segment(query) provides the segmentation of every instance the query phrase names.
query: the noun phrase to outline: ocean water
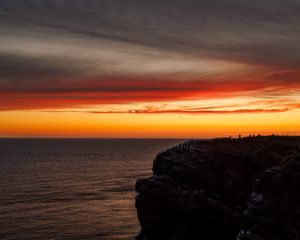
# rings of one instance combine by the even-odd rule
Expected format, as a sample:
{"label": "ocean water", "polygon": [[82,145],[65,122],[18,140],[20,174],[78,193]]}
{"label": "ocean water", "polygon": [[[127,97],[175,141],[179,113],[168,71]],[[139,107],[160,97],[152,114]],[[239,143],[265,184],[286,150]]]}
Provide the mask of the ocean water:
{"label": "ocean water", "polygon": [[151,176],[152,160],[159,151],[181,142],[183,140],[143,139],[79,139],[62,139],[58,140],[50,139],[1,139],[0,144],[0,239],[111,239],[133,239],[139,231],[139,226],[134,205],[135,192],[134,187],[136,179]]}

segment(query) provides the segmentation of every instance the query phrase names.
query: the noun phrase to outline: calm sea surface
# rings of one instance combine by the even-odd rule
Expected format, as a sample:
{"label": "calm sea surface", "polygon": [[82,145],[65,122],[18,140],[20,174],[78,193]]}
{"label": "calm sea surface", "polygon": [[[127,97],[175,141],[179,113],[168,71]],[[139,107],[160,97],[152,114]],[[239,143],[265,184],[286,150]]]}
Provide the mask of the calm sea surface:
{"label": "calm sea surface", "polygon": [[128,140],[122,139],[109,140],[105,139],[97,140],[36,140],[9,140],[1,139],[0,144],[0,239],[113,239],[133,239],[139,230],[139,226],[134,205],[134,187],[136,179],[151,176],[152,160],[158,152],[182,141],[183,140],[152,140],[136,139]]}

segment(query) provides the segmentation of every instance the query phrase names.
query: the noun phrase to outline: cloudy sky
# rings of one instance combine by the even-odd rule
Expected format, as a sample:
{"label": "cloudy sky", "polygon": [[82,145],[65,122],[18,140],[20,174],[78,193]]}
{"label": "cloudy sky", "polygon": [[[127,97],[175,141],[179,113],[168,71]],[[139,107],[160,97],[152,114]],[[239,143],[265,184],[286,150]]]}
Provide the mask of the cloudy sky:
{"label": "cloudy sky", "polygon": [[0,136],[109,137],[188,137],[219,136],[241,133],[279,133],[300,134],[300,28],[300,0],[253,0],[249,1],[227,0],[85,0],[0,0],[0,120]]}

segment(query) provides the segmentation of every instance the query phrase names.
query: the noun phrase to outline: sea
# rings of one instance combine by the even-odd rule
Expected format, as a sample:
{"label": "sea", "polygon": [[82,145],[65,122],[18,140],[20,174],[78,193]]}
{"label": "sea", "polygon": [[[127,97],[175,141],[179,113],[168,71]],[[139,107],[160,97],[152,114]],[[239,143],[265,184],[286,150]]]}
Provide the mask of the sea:
{"label": "sea", "polygon": [[8,240],[45,239],[134,239],[140,229],[135,207],[135,192],[134,187],[137,179],[144,178],[151,176],[153,159],[158,152],[184,141],[180,139],[0,139],[0,239]]}

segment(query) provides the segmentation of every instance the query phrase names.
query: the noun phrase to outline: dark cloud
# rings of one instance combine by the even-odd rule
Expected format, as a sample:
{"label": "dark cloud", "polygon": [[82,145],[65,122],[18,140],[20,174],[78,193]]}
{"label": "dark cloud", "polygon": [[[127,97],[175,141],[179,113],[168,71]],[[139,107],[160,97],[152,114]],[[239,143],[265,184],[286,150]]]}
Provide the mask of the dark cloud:
{"label": "dark cloud", "polygon": [[178,109],[158,110],[151,111],[147,110],[138,110],[118,111],[90,111],[86,113],[101,114],[122,114],[126,113],[143,114],[235,114],[240,113],[238,114],[245,113],[273,113],[284,112],[290,110],[287,108],[283,108],[285,109],[247,109],[227,110],[182,110]]}
{"label": "dark cloud", "polygon": [[70,59],[65,59],[61,57],[41,56],[28,56],[20,54],[15,54],[1,53],[0,51],[0,72],[2,79],[6,77],[11,78],[22,81],[23,77],[27,78],[29,76],[32,78],[40,78],[41,81],[45,77],[47,78],[52,77],[52,78],[57,76],[62,77],[71,76],[75,76],[80,73],[85,73],[85,67],[86,63],[73,61]]}
{"label": "dark cloud", "polygon": [[221,0],[215,1],[207,0],[201,1],[191,0],[187,1],[173,0],[157,1],[129,0],[125,1],[121,0],[78,0],[70,2],[66,0],[57,1],[51,0],[30,1],[2,0],[2,14],[0,15],[1,25],[7,27],[16,26],[34,31],[63,31],[65,36],[75,36],[89,38],[103,38],[111,40],[133,42],[145,46],[151,46],[188,54],[206,56],[214,58],[221,58],[252,63],[270,64],[296,66],[300,64],[300,34],[298,29],[300,22],[300,2],[291,0],[263,0],[245,1]]}

